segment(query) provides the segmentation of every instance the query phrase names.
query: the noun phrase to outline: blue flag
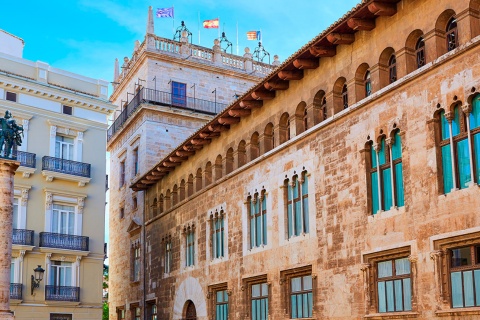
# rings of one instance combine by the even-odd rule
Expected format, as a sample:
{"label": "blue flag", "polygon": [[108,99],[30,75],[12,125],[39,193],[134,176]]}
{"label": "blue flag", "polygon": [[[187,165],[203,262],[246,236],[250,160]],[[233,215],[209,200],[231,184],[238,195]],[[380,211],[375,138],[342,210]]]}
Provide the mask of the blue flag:
{"label": "blue flag", "polygon": [[171,8],[157,8],[157,10],[156,14],[157,18],[166,18],[164,17],[170,18],[168,17],[174,18],[174,7],[169,7]]}

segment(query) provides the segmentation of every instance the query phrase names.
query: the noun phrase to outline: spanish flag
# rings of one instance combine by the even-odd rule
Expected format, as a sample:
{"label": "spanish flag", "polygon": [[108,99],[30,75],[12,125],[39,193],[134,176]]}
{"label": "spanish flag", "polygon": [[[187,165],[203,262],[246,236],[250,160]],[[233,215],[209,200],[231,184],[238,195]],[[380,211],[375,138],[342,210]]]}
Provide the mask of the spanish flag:
{"label": "spanish flag", "polygon": [[248,31],[247,34],[247,40],[261,40],[261,31]]}
{"label": "spanish flag", "polygon": [[216,19],[208,20],[204,20],[203,23],[203,27],[206,28],[219,28],[219,20],[217,17]]}

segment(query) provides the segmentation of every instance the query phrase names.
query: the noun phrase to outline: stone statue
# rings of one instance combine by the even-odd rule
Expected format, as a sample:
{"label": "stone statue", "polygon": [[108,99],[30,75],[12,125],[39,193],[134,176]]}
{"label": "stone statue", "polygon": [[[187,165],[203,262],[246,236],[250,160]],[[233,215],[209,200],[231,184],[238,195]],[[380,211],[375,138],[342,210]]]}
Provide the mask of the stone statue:
{"label": "stone statue", "polygon": [[21,146],[22,142],[23,132],[24,130],[22,125],[17,125],[16,121],[12,117],[11,111],[7,110],[5,114],[4,118],[0,118],[0,156],[6,158],[12,158],[12,150],[14,145]]}

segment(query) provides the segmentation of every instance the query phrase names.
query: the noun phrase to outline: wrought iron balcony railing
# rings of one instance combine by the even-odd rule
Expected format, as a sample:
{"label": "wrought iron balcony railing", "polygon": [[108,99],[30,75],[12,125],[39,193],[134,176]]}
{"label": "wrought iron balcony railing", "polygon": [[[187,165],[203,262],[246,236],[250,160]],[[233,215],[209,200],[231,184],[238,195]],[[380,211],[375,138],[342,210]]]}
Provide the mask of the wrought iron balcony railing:
{"label": "wrought iron balcony railing", "polygon": [[78,162],[70,160],[68,160],[46,156],[42,157],[42,170],[46,170],[73,175],[90,178],[91,165],[87,163]]}
{"label": "wrought iron balcony railing", "polygon": [[65,249],[85,251],[89,251],[89,237],[64,234],[44,232],[40,232],[39,237],[40,235],[39,247],[44,247]]}
{"label": "wrought iron balcony railing", "polygon": [[22,151],[16,151],[17,161],[19,161],[21,166],[33,168],[37,167],[36,166],[36,154]]}
{"label": "wrought iron balcony railing", "polygon": [[34,231],[32,230],[18,229],[13,229],[12,242],[13,244],[20,245],[26,245],[33,246],[34,244]]}
{"label": "wrought iron balcony railing", "polygon": [[22,300],[22,284],[20,283],[10,283],[10,299]]}
{"label": "wrought iron balcony railing", "polygon": [[80,302],[80,287],[63,286],[47,285],[45,287],[45,300],[54,301],[61,301]]}
{"label": "wrought iron balcony railing", "polygon": [[142,88],[127,105],[107,131],[107,140],[110,140],[113,135],[119,130],[128,119],[137,109],[141,103],[146,103],[165,106],[173,107],[192,111],[211,115],[215,115],[225,108],[228,104],[188,97],[146,88]]}

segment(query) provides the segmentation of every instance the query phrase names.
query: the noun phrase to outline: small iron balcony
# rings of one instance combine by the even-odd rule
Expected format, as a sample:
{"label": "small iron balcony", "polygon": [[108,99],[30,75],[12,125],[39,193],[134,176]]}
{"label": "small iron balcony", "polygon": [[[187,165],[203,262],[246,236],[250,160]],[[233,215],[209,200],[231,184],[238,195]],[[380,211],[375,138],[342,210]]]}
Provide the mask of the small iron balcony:
{"label": "small iron balcony", "polygon": [[89,251],[89,237],[64,234],[44,232],[40,232],[39,237],[40,235],[39,247],[44,247],[65,249],[74,250],[85,251]]}
{"label": "small iron balcony", "polygon": [[17,161],[19,161],[21,166],[33,168],[37,167],[36,166],[36,154],[34,153],[25,152],[21,151],[17,151],[16,155],[17,157]]}
{"label": "small iron balcony", "polygon": [[34,244],[34,231],[32,230],[18,229],[13,229],[12,242],[13,244],[18,245],[24,245],[33,246]]}
{"label": "small iron balcony", "polygon": [[63,286],[47,285],[45,287],[45,300],[52,301],[61,301],[80,302],[80,287]]}
{"label": "small iron balcony", "polygon": [[20,283],[10,283],[10,299],[22,300],[22,284]]}
{"label": "small iron balcony", "polygon": [[42,170],[46,170],[51,171],[73,175],[90,178],[91,165],[87,163],[78,162],[76,161],[68,160],[46,156],[42,157]]}

